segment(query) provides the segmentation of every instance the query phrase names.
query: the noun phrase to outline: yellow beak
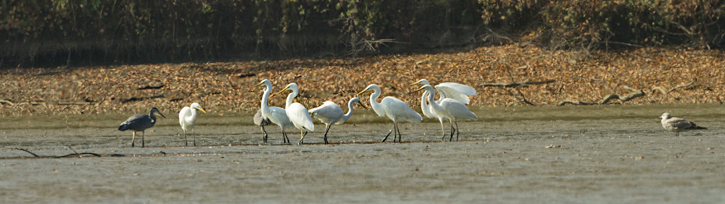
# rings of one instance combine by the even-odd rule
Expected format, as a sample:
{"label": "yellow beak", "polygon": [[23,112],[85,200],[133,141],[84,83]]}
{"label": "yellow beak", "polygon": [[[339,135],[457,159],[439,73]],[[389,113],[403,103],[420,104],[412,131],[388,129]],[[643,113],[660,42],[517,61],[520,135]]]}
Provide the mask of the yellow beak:
{"label": "yellow beak", "polygon": [[203,108],[198,108],[198,110],[202,111],[200,112],[206,113],[206,112]]}
{"label": "yellow beak", "polygon": [[277,94],[280,94],[289,89],[287,88],[289,87],[285,87],[285,88],[278,92]]}
{"label": "yellow beak", "polygon": [[357,94],[358,95],[365,93],[365,92],[369,90],[367,89],[366,89],[362,91]]}

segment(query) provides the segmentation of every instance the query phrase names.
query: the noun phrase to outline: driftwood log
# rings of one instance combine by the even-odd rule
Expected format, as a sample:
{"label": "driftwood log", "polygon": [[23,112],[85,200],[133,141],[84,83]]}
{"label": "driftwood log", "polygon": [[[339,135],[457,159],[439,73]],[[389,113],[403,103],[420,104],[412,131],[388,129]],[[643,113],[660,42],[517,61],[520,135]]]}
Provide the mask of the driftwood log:
{"label": "driftwood log", "polygon": [[640,97],[645,95],[645,92],[642,90],[638,90],[625,86],[622,88],[624,88],[629,90],[633,92],[629,94],[624,96],[615,94],[611,94],[603,98],[601,101],[597,102],[584,102],[576,100],[565,100],[558,103],[558,106],[562,106],[567,104],[578,105],[599,105],[608,103],[609,101],[613,99],[617,99],[621,101],[621,102],[625,102],[631,100],[635,98]]}
{"label": "driftwood log", "polygon": [[544,81],[538,81],[530,82],[532,81],[520,82],[500,83],[485,83],[478,86],[485,87],[504,87],[508,88],[519,87],[525,87],[531,85],[541,84],[552,83],[556,81],[554,80],[548,80]]}
{"label": "driftwood log", "polygon": [[661,87],[656,87],[652,88],[652,93],[655,93],[655,91],[659,91],[663,94],[666,95],[671,92],[678,89],[688,87],[694,84],[697,80],[697,79],[694,80],[686,84],[682,84],[674,87],[666,91]]}

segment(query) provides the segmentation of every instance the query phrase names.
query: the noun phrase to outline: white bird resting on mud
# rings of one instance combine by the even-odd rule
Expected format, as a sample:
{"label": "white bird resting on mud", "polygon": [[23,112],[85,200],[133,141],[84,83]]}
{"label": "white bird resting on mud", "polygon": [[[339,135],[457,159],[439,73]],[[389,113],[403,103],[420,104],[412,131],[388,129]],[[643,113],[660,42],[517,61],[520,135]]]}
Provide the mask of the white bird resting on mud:
{"label": "white bird resting on mud", "polygon": [[190,130],[191,130],[194,139],[193,140],[193,145],[196,146],[195,139],[195,133],[194,131],[197,114],[196,110],[200,110],[201,112],[206,113],[204,109],[197,103],[193,103],[188,107],[184,107],[179,113],[179,122],[183,131],[184,131],[185,145],[188,146],[188,141],[186,136],[186,132]]}
{"label": "white bird resting on mud", "polygon": [[[281,129],[283,137],[283,143],[289,143],[289,140],[285,132],[285,127],[294,125],[289,119],[286,113],[285,109],[278,107],[269,107],[268,102],[269,96],[271,92],[272,84],[267,78],[256,85],[257,86],[265,86],[263,96],[261,102],[261,107],[260,109],[262,113],[262,118],[269,120],[270,122],[278,125]],[[265,143],[267,142],[266,131],[265,132],[265,136],[263,139]]]}
{"label": "white bird resting on mud", "polygon": [[[438,101],[434,101],[435,90],[432,86],[428,85],[424,85],[418,90],[425,90],[424,96],[428,93],[427,101],[430,105],[430,109],[431,113],[441,118],[446,118],[449,120],[451,127],[451,133],[449,141],[452,141],[453,134],[456,133],[457,142],[459,133],[458,129],[457,120],[463,120],[468,119],[477,120],[477,116],[472,112],[461,102],[454,100],[450,98],[444,98]],[[454,123],[457,127],[453,128]],[[442,121],[441,124],[442,127]]]}
{"label": "white bird resting on mud", "polygon": [[371,84],[362,91],[358,93],[358,95],[362,94],[368,91],[372,90],[373,92],[370,97],[370,102],[371,106],[376,114],[381,117],[387,117],[392,120],[394,124],[394,128],[385,137],[381,142],[385,142],[389,135],[392,133],[394,134],[394,143],[397,136],[398,142],[402,142],[401,135],[399,129],[397,125],[398,122],[404,122],[419,123],[422,121],[422,117],[416,112],[410,108],[407,104],[400,100],[396,98],[392,97],[385,97],[379,104],[376,100],[381,94],[381,90],[377,84]]}
{"label": "white bird resting on mud", "polygon": [[265,118],[263,118],[261,109],[259,109],[256,113],[253,118],[253,123],[258,126],[260,126],[262,131],[263,131],[263,139],[264,143],[267,143],[268,135],[265,129],[264,130],[264,126],[271,124],[271,122],[269,119]]}
{"label": "white bird resting on mud", "polygon": [[697,125],[693,122],[685,120],[686,119],[676,117],[672,117],[669,113],[662,113],[664,114],[660,117],[663,128],[669,131],[675,132],[677,137],[678,135],[679,137],[679,133],[685,131],[696,129],[707,129],[706,127],[702,127]]}
{"label": "white bird resting on mud", "polygon": [[137,131],[142,131],[142,147],[145,147],[145,130],[149,128],[153,127],[156,122],[156,117],[153,113],[157,113],[163,117],[166,118],[155,106],[150,111],[149,115],[143,114],[134,115],[129,118],[119,126],[118,130],[122,131],[129,130],[133,131],[132,143],[132,147],[134,147],[135,136]]}
{"label": "white bird resting on mud", "polygon": [[[436,85],[435,88],[440,96],[439,101],[445,98],[450,98],[465,104],[469,104],[470,102],[469,96],[473,96],[477,95],[476,90],[472,87],[462,84],[454,82],[447,82]],[[425,85],[430,85],[429,81],[425,79],[421,79],[415,83]]]}
{"label": "white bird resting on mud", "polygon": [[310,115],[316,118],[326,125],[326,130],[324,136],[324,140],[325,144],[328,144],[327,135],[331,126],[335,124],[341,125],[349,119],[353,112],[353,103],[356,103],[360,105],[364,108],[366,108],[361,102],[359,98],[355,97],[350,99],[348,103],[348,114],[343,114],[342,108],[333,102],[329,101],[324,102],[321,106],[309,110]]}
{"label": "white bird resting on mud", "polygon": [[281,93],[287,90],[293,90],[288,96],[286,100],[286,104],[285,111],[288,117],[295,127],[301,131],[301,137],[297,144],[302,144],[304,138],[308,132],[314,131],[314,126],[313,121],[306,107],[299,103],[293,102],[295,97],[297,96],[299,92],[298,85],[295,83],[290,83],[283,89],[278,93]]}

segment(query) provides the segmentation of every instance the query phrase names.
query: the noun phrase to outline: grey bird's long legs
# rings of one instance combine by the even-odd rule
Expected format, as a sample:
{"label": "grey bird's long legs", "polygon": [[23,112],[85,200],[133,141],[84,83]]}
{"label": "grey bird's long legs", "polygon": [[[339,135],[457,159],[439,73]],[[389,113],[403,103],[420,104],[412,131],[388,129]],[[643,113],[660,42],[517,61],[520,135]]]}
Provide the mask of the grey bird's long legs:
{"label": "grey bird's long legs", "polygon": [[135,139],[136,131],[133,131],[132,142],[132,147],[136,146],[135,145],[134,143]]}
{"label": "grey bird's long legs", "polygon": [[142,131],[142,148],[146,147],[145,146],[145,131]]}

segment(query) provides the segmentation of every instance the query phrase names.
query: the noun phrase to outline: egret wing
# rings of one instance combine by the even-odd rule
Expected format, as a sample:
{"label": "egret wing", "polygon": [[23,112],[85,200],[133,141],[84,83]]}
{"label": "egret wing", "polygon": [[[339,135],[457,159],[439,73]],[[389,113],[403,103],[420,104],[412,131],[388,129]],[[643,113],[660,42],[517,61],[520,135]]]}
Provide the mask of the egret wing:
{"label": "egret wing", "polygon": [[310,115],[311,115],[316,118],[322,122],[326,124],[333,123],[340,120],[342,117],[344,113],[341,107],[333,102],[329,101],[325,101],[321,106],[309,110]]}
{"label": "egret wing", "polygon": [[465,104],[469,104],[470,102],[469,95],[476,95],[476,90],[469,86],[453,82],[445,82],[447,83],[442,83],[435,86],[436,89],[442,98],[451,98]]}
{"label": "egret wing", "polygon": [[391,97],[385,97],[381,103],[383,104],[387,116],[392,119],[396,118],[401,121],[405,121],[415,123],[419,123],[422,119],[421,115],[416,112],[405,103],[397,98]]}
{"label": "egret wing", "polygon": [[297,127],[302,127],[308,130],[309,131],[314,131],[314,125],[312,121],[312,119],[309,113],[305,107],[302,104],[298,103],[293,103],[288,106],[286,110],[287,116],[292,123]]}
{"label": "egret wing", "polygon": [[453,117],[457,119],[470,119],[477,120],[477,116],[472,112],[462,103],[453,99],[447,98],[444,99],[440,101],[440,106],[445,110]]}

